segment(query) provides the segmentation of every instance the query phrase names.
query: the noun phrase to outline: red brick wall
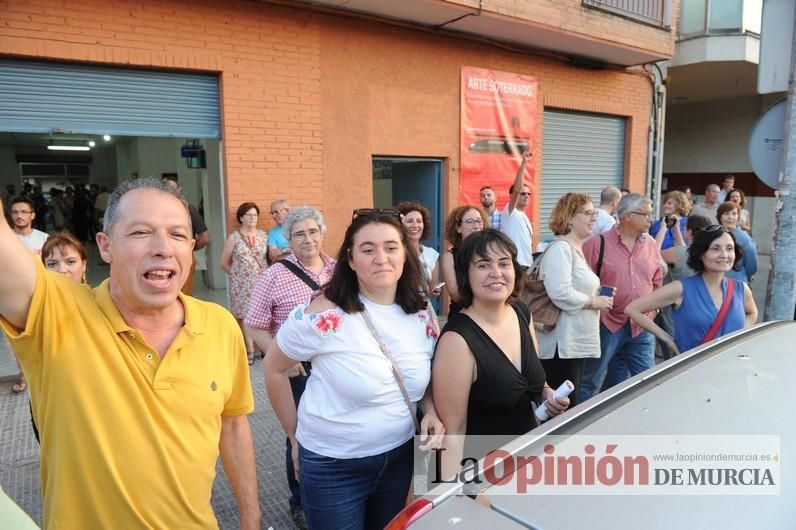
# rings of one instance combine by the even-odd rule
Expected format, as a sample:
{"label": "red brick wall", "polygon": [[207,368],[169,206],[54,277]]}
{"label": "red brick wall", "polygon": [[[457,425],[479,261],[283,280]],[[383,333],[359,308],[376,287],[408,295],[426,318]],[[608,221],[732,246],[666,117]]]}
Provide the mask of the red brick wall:
{"label": "red brick wall", "polygon": [[[630,188],[641,191],[645,182],[650,83],[645,77],[623,71],[593,71],[576,69],[550,59],[515,53],[476,43],[387,25],[241,1],[113,0],[0,0],[0,53],[13,56],[213,72],[220,74],[224,168],[229,220],[240,202],[251,199],[266,207],[274,199],[284,197],[294,204],[306,203],[323,208],[330,230],[327,247],[332,250],[339,242],[353,207],[368,205],[372,202],[371,155],[432,156],[446,158],[446,205],[454,205],[458,175],[459,77],[463,64],[535,75],[541,88],[539,146],[542,136],[541,114],[544,106],[615,114],[629,117],[626,174]],[[540,178],[543,146],[535,160]]]}

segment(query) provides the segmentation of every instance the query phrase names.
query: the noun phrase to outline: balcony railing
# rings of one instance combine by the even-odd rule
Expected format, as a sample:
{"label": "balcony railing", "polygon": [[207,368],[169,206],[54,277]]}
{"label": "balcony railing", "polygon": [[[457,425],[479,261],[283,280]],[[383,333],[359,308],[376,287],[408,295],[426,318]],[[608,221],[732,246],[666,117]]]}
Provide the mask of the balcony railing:
{"label": "balcony railing", "polygon": [[671,0],[583,0],[583,4],[587,6],[607,11],[653,25],[661,27],[670,27],[672,18],[671,15]]}

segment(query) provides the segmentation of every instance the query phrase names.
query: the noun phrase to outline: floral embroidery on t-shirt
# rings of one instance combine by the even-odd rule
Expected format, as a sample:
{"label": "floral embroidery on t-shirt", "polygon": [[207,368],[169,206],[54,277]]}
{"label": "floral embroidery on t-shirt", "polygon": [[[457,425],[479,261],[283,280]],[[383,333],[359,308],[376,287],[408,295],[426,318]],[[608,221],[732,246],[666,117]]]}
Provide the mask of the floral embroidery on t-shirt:
{"label": "floral embroidery on t-shirt", "polygon": [[343,317],[339,309],[330,309],[321,313],[308,315],[315,330],[324,336],[332,333],[336,333],[341,327],[343,321]]}

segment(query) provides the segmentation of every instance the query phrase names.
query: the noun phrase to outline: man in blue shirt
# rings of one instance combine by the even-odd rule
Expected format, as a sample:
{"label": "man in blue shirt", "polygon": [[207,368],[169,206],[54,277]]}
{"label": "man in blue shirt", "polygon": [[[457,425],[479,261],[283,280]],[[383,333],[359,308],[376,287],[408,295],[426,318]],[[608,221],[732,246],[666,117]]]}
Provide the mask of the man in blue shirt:
{"label": "man in blue shirt", "polygon": [[276,225],[268,233],[268,256],[271,263],[280,259],[291,253],[289,243],[282,230],[282,223],[287,216],[290,208],[286,200],[281,199],[272,202],[270,208],[270,213]]}

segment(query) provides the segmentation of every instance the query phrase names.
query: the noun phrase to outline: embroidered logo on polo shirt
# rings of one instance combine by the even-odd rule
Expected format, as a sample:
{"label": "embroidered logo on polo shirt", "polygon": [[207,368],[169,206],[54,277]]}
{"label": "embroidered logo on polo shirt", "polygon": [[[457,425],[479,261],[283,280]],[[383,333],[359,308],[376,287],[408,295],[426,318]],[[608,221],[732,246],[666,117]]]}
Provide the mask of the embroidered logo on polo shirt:
{"label": "embroidered logo on polo shirt", "polygon": [[217,389],[217,385],[215,381],[212,381],[210,385],[211,392],[212,391],[216,391]]}

